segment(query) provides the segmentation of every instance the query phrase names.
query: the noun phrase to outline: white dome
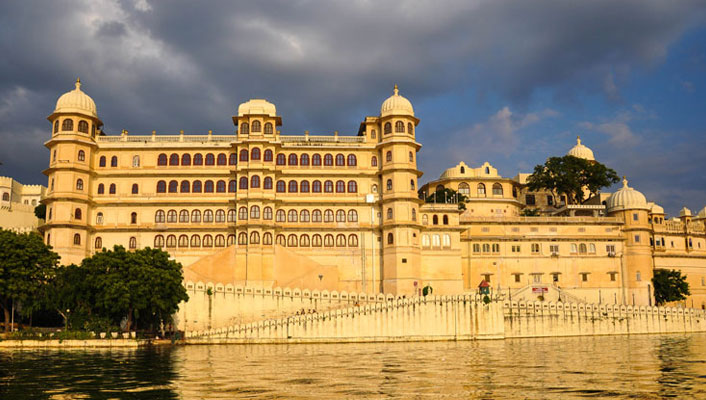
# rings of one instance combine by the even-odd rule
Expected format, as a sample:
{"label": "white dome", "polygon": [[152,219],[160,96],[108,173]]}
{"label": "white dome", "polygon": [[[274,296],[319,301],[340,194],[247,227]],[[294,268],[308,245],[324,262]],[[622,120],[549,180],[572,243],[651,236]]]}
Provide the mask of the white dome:
{"label": "white dome", "polygon": [[681,217],[693,216],[692,215],[691,210],[685,207],[684,207],[680,210],[679,215]]}
{"label": "white dome", "polygon": [[238,110],[238,116],[251,115],[253,114],[266,115],[273,117],[276,116],[276,109],[275,105],[271,103],[264,99],[251,99],[246,102],[239,105]]}
{"label": "white dome", "polygon": [[704,207],[698,212],[697,217],[699,219],[706,219],[706,207]]}
{"label": "white dome", "polygon": [[386,99],[382,104],[380,112],[381,117],[392,115],[405,115],[414,116],[414,112],[413,107],[410,101],[404,97],[399,95],[399,91],[397,85],[395,85],[393,95]]}
{"label": "white dome", "polygon": [[665,214],[663,207],[662,207],[655,203],[651,202],[649,202],[648,205],[651,214]]}
{"label": "white dome", "polygon": [[571,148],[567,154],[575,157],[580,158],[591,161],[595,161],[594,155],[592,150],[581,143],[580,137],[577,136],[577,144],[572,148]]}
{"label": "white dome", "polygon": [[607,212],[611,212],[632,209],[649,209],[645,196],[640,192],[628,186],[628,182],[627,179],[623,178],[623,187],[607,198],[606,203]]}
{"label": "white dome", "polygon": [[76,80],[75,89],[60,96],[57,101],[54,113],[77,113],[86,114],[98,119],[97,112],[95,103],[92,98],[83,92],[80,88],[81,86],[80,79]]}

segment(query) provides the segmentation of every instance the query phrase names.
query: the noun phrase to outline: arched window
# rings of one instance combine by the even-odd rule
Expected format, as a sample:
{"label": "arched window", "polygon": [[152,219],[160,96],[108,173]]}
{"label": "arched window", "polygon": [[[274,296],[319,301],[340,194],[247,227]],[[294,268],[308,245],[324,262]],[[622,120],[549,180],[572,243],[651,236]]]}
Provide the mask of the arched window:
{"label": "arched window", "polygon": [[78,161],[85,161],[85,154],[84,150],[80,150],[78,151],[78,155],[77,157]]}
{"label": "arched window", "polygon": [[235,244],[236,243],[235,239],[235,235],[233,234],[229,234],[227,237],[227,246],[231,246]]}
{"label": "arched window", "polygon": [[170,155],[169,160],[169,165],[172,166],[178,166],[179,164],[179,155],[175,153],[174,153]]}
{"label": "arched window", "polygon": [[430,247],[430,240],[429,235],[426,235],[426,234],[422,236],[422,246],[426,248],[426,247]]}
{"label": "arched window", "polygon": [[409,123],[407,124],[408,132],[411,136],[412,135],[414,131],[413,124],[411,123]]}
{"label": "arched window", "polygon": [[312,247],[321,247],[322,245],[322,239],[321,235],[317,234],[314,234],[312,237]]}
{"label": "arched window", "polygon": [[422,221],[423,225],[428,225],[428,214],[427,216],[426,214],[422,216]]}
{"label": "arched window", "polygon": [[263,234],[263,245],[272,245],[272,234],[269,232],[267,232]]}
{"label": "arched window", "polygon": [[298,240],[296,235],[290,234],[287,239],[287,246],[290,247],[297,247],[298,245]]}
{"label": "arched window", "polygon": [[236,213],[235,209],[229,209],[227,213],[227,222],[236,222]]}
{"label": "arched window", "polygon": [[[106,158],[105,156],[101,156],[99,160],[99,167],[105,167],[106,165]],[[164,155],[165,157],[165,164],[158,164],[161,165],[166,165],[166,155]]]}
{"label": "arched window", "polygon": [[239,134],[249,134],[249,127],[248,123],[244,122],[240,124]]}
{"label": "arched window", "polygon": [[195,166],[199,166],[203,165],[203,157],[200,153],[196,153],[193,158],[193,165]]}
{"label": "arched window", "polygon": [[324,236],[324,246],[327,247],[333,247],[334,245],[334,239],[333,235],[329,234],[328,234]]}
{"label": "arched window", "polygon": [[277,182],[276,187],[276,192],[280,193],[284,193],[286,190],[286,185],[284,181],[281,180]]}
{"label": "arched window", "polygon": [[236,191],[236,181],[234,180],[230,180],[228,186],[228,192],[231,193],[235,193]]}
{"label": "arched window", "polygon": [[432,219],[432,224],[434,225],[438,225],[439,222],[438,217],[437,215],[434,215]]}
{"label": "arched window", "polygon": [[205,165],[208,166],[213,166],[215,163],[215,158],[213,154],[211,153],[207,153],[205,159]]}
{"label": "arched window", "polygon": [[222,180],[218,180],[216,184],[216,192],[221,193],[225,193],[226,191],[226,182]]}
{"label": "arched window", "polygon": [[209,180],[206,180],[204,184],[204,192],[207,193],[213,193],[214,191],[214,185],[213,181]]}
{"label": "arched window", "polygon": [[346,214],[344,210],[340,210],[340,209],[336,211],[336,222],[346,222]]}
{"label": "arched window", "polygon": [[484,184],[483,183],[479,183],[477,187],[477,192],[478,196],[483,197],[487,196],[486,195],[486,189]]}
{"label": "arched window", "polygon": [[62,123],[62,131],[69,131],[73,130],[73,120],[69,119],[64,119]]}
{"label": "arched window", "polygon": [[264,124],[266,125],[265,126],[264,133],[267,134],[273,134],[273,127],[272,123],[268,122]]}
{"label": "arched window", "polygon": [[333,182],[329,180],[328,180],[324,182],[324,192],[329,193],[333,193]]}
{"label": "arched window", "polygon": [[336,157],[336,166],[345,166],[345,158],[343,154],[337,154]]}
{"label": "arched window", "polygon": [[371,131],[371,137],[372,139],[376,139],[377,135],[376,136],[376,131],[377,130],[373,129]]}
{"label": "arched window", "polygon": [[286,157],[284,154],[280,153],[281,154],[277,154],[276,163],[276,165],[286,165]]}
{"label": "arched window", "polygon": [[169,210],[167,213],[167,223],[176,223],[177,221],[177,214],[176,210]]}
{"label": "arched window", "polygon": [[348,222],[357,222],[358,220],[358,214],[356,210],[349,210],[348,213]]}
{"label": "arched window", "polygon": [[391,191],[392,189],[392,180],[390,179],[388,179],[386,183],[386,189],[387,191]]}
{"label": "arched window", "polygon": [[394,237],[392,233],[388,233],[387,238],[387,243],[388,245],[392,245],[394,242]]}
{"label": "arched window", "polygon": [[118,165],[118,160],[117,156],[112,156],[111,159],[111,167],[117,167]]}
{"label": "arched window", "polygon": [[197,180],[192,183],[192,192],[195,193],[201,193],[202,191],[202,185],[201,181]]}
{"label": "arched window", "polygon": [[312,184],[312,192],[315,193],[321,193],[322,189],[321,182],[317,180],[314,180]]}
{"label": "arched window", "polygon": [[487,167],[485,169],[485,174],[490,174],[490,169],[491,168]]}
{"label": "arched window", "polygon": [[354,234],[350,234],[348,237],[348,246],[351,247],[357,248],[358,246],[358,236]]}
{"label": "arched window", "polygon": [[253,121],[251,125],[252,130],[253,134],[255,132],[261,132],[261,122],[256,120],[257,121]]}
{"label": "arched window", "polygon": [[372,167],[376,167],[378,166],[377,157],[375,156],[374,155],[371,159],[371,165]]}
{"label": "arched window", "polygon": [[398,133],[404,133],[404,123],[401,121],[397,121],[395,124],[395,132]]}
{"label": "arched window", "polygon": [[253,188],[259,188],[260,186],[260,177],[257,175],[253,175],[251,178],[250,187]]}
{"label": "arched window", "polygon": [[220,234],[215,236],[215,246],[218,247],[225,247],[225,236]]}
{"label": "arched window", "polygon": [[227,164],[227,158],[226,154],[223,153],[219,153],[217,157],[217,165],[222,166]]}
{"label": "arched window", "polygon": [[176,180],[172,180],[169,182],[168,191],[170,193],[176,193],[178,190],[178,183]]}
{"label": "arched window", "polygon": [[212,223],[213,221],[213,211],[211,210],[205,210],[203,213],[203,222],[206,223]]}
{"label": "arched window", "polygon": [[309,155],[305,153],[305,154],[300,155],[300,165],[304,166],[308,166],[310,163]]}
{"label": "arched window", "polygon": [[310,191],[310,185],[308,181],[305,180],[300,183],[300,192],[305,193],[311,192]]}
{"label": "arched window", "polygon": [[191,164],[191,158],[190,154],[186,153],[183,153],[181,159],[181,165],[184,166],[190,166]]}
{"label": "arched window", "polygon": [[116,186],[113,182],[113,184],[110,184],[109,189],[109,194],[116,194]]}
{"label": "arched window", "polygon": [[[440,241],[440,237],[438,234],[434,234],[433,236],[432,234],[432,246],[435,247],[440,247],[441,243]],[[485,244],[484,246],[484,251],[487,252],[487,251],[485,248],[485,247],[489,245]]]}
{"label": "arched window", "polygon": [[81,238],[80,234],[75,234],[74,237],[73,244],[76,245],[80,245],[81,243]]}
{"label": "arched window", "polygon": [[189,221],[189,212],[186,210],[181,210],[179,213],[179,222],[182,223],[188,223]]}
{"label": "arched window", "polygon": [[187,235],[180,235],[178,241],[178,247],[183,248],[185,248],[189,246],[189,239]]}
{"label": "arched window", "polygon": [[165,212],[162,210],[157,210],[155,213],[155,223],[164,223],[165,221]]}
{"label": "arched window", "polygon": [[192,248],[195,247],[201,247],[201,239],[199,235],[192,235],[191,238],[190,245]]}
{"label": "arched window", "polygon": [[444,215],[442,220],[444,225],[448,225],[449,223],[448,215]]}
{"label": "arched window", "polygon": [[596,247],[594,243],[590,243],[588,247],[588,253],[591,254],[595,254],[596,252]]}
{"label": "arched window", "polygon": [[183,193],[189,193],[190,191],[190,185],[189,181],[185,180],[182,180],[180,184],[180,192]]}
{"label": "arched window", "polygon": [[502,196],[503,194],[503,188],[501,184],[499,183],[494,183],[492,189],[494,197],[495,196]]}
{"label": "arched window", "polygon": [[266,177],[264,180],[263,184],[263,188],[266,189],[271,190],[273,187],[273,181],[271,177]]}
{"label": "arched window", "polygon": [[285,246],[286,243],[285,236],[281,234],[278,234],[276,238],[276,244],[281,246]]}
{"label": "arched window", "polygon": [[130,237],[129,240],[129,249],[136,249],[137,245],[136,244],[136,238],[134,237]]}
{"label": "arched window", "polygon": [[586,254],[587,252],[587,247],[585,243],[580,243],[579,246],[579,254]]}
{"label": "arched window", "polygon": [[79,178],[76,182],[76,190],[82,191],[83,189],[83,180]]}
{"label": "arched window", "polygon": [[312,157],[312,166],[320,166],[322,165],[321,156],[318,154],[314,154]]}
{"label": "arched window", "polygon": [[246,221],[248,218],[248,211],[246,207],[240,207],[238,211],[238,219],[242,221]]}
{"label": "arched window", "polygon": [[292,166],[296,166],[298,163],[298,159],[296,154],[289,154],[288,161],[288,165]]}
{"label": "arched window", "polygon": [[297,192],[298,190],[298,185],[296,181],[292,180],[290,180],[288,184],[288,192],[293,193]]}
{"label": "arched window", "polygon": [[248,160],[249,155],[247,149],[242,149],[239,154],[239,161],[242,162],[247,162]]}
{"label": "arched window", "polygon": [[234,166],[237,165],[237,155],[234,153],[230,153],[228,159],[228,163],[230,166]]}
{"label": "arched window", "polygon": [[414,160],[414,153],[410,151],[409,154],[409,162],[413,162]]}
{"label": "arched window", "polygon": [[250,244],[259,244],[260,242],[260,236],[258,232],[257,231],[253,231],[250,235]]}
{"label": "arched window", "polygon": [[74,214],[74,218],[77,220],[81,220],[82,218],[82,212],[80,208],[76,208]]}
{"label": "arched window", "polygon": [[388,122],[384,124],[384,134],[390,134],[392,131],[392,126],[390,122]]}
{"label": "arched window", "polygon": [[340,180],[336,182],[336,192],[339,193],[345,193],[346,187],[345,182],[341,180]]}
{"label": "arched window", "polygon": [[410,186],[411,190],[415,190],[415,183],[414,179],[411,179],[410,182]]}
{"label": "arched window", "polygon": [[271,162],[273,159],[273,151],[268,149],[264,151],[264,161],[269,162]]}
{"label": "arched window", "polygon": [[310,220],[310,215],[309,211],[305,209],[300,211],[300,222],[309,222]]}
{"label": "arched window", "polygon": [[251,149],[251,159],[254,160],[260,160],[261,156],[261,153],[259,148],[255,147]]}
{"label": "arched window", "polygon": [[329,209],[324,211],[324,222],[333,222],[334,220],[334,215],[333,211]]}
{"label": "arched window", "polygon": [[200,210],[193,210],[191,214],[191,222],[194,223],[200,223],[201,221],[201,214]]}
{"label": "arched window", "polygon": [[417,218],[416,209],[413,208],[411,212],[412,217],[412,221],[417,221]]}
{"label": "arched window", "polygon": [[346,245],[346,239],[345,235],[341,234],[340,234],[336,236],[336,246],[339,247],[345,247]]}
{"label": "arched window", "polygon": [[271,207],[268,206],[263,209],[263,219],[266,220],[272,220],[273,216],[273,212]]}
{"label": "arched window", "polygon": [[330,154],[325,154],[324,159],[324,166],[333,166],[333,156]]}
{"label": "arched window", "polygon": [[137,214],[136,212],[132,212],[131,215],[131,224],[136,224],[137,222]]}
{"label": "arched window", "polygon": [[58,132],[59,128],[59,120],[57,119],[54,124],[54,128],[53,132],[56,133]]}
{"label": "arched window", "polygon": [[458,185],[458,193],[466,196],[470,196],[470,187],[467,183],[463,182]]}
{"label": "arched window", "polygon": [[310,245],[310,243],[309,236],[305,234],[301,236],[299,242],[300,247],[309,247]]}
{"label": "arched window", "polygon": [[392,208],[388,208],[386,212],[386,219],[392,219],[393,217],[393,212]]}
{"label": "arched window", "polygon": [[250,218],[253,219],[259,219],[260,217],[260,210],[259,206],[255,205],[254,205],[250,207]]}
{"label": "arched window", "polygon": [[316,209],[312,211],[312,222],[322,222],[322,213],[320,210]]}
{"label": "arched window", "polygon": [[87,122],[88,121],[80,120],[78,124],[78,130],[79,132],[88,134],[89,126]]}
{"label": "arched window", "polygon": [[297,222],[298,220],[298,214],[296,210],[292,209],[287,213],[287,221],[290,222]]}
{"label": "arched window", "polygon": [[154,247],[159,249],[164,247],[164,237],[161,235],[156,235],[154,241]]}
{"label": "arched window", "polygon": [[213,247],[213,239],[211,235],[204,235],[203,237],[202,246],[205,247]]}
{"label": "arched window", "polygon": [[387,151],[386,156],[386,162],[391,162],[392,160],[392,153],[391,151]]}
{"label": "arched window", "polygon": [[285,222],[286,220],[286,215],[284,211],[284,210],[279,209],[281,210],[277,210],[276,215],[276,222]]}
{"label": "arched window", "polygon": [[357,157],[353,154],[349,154],[347,158],[347,165],[350,166],[357,166]]}

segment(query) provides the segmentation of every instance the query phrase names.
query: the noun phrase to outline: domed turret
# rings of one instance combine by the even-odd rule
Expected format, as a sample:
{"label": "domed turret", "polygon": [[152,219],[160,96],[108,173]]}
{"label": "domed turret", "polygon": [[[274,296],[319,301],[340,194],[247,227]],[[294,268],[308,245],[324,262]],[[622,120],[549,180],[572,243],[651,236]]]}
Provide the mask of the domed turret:
{"label": "domed turret", "polygon": [[577,136],[577,144],[572,148],[571,148],[567,154],[575,157],[580,158],[591,161],[595,161],[594,155],[592,150],[581,143],[580,136]]}
{"label": "domed turret", "polygon": [[645,196],[640,192],[628,186],[628,181],[623,177],[623,187],[611,195],[606,201],[607,212],[609,213],[617,211],[632,209],[643,209],[648,210],[649,208]]}
{"label": "domed turret", "polygon": [[276,117],[276,109],[275,105],[271,103],[264,99],[251,99],[246,102],[239,105],[238,110],[238,116],[241,117],[245,115],[267,115],[272,117]]}
{"label": "domed turret", "polygon": [[80,79],[76,80],[75,89],[60,96],[57,101],[54,113],[78,113],[87,115],[98,119],[96,105],[92,98],[82,91]]}
{"label": "domed turret", "polygon": [[413,107],[410,101],[404,97],[399,95],[399,90],[396,84],[395,86],[393,95],[386,99],[382,104],[380,112],[381,117],[385,117],[391,115],[406,115],[414,117],[414,112]]}

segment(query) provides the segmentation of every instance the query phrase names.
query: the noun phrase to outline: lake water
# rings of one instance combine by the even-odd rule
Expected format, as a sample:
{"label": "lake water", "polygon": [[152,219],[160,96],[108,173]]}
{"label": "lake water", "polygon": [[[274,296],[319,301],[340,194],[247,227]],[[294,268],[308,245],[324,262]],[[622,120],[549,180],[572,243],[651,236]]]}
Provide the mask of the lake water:
{"label": "lake water", "polygon": [[616,336],[459,342],[371,344],[287,345],[229,345],[162,347],[131,350],[8,350],[0,351],[0,399],[69,399],[88,398],[145,399],[310,398],[398,398],[405,399],[508,398],[533,399],[610,398],[654,399],[669,397],[706,400],[706,334],[687,335],[639,336]]}

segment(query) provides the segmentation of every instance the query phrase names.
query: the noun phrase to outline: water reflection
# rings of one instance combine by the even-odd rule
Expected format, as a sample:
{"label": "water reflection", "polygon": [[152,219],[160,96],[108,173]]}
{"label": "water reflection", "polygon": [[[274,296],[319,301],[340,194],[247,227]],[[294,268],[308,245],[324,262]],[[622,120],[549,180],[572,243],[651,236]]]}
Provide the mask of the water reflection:
{"label": "water reflection", "polygon": [[538,398],[551,399],[582,398],[706,398],[706,334],[686,336],[617,336],[493,341],[373,344],[281,345],[242,346],[238,345],[202,346],[114,351],[69,351],[52,352],[0,351],[0,398],[226,398],[411,398],[415,399],[448,398]]}

